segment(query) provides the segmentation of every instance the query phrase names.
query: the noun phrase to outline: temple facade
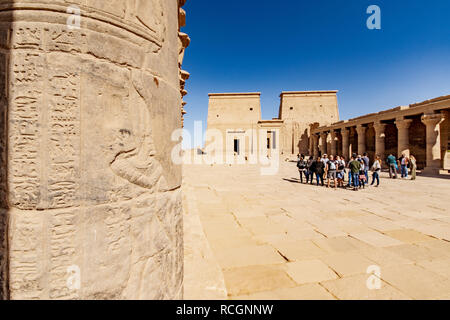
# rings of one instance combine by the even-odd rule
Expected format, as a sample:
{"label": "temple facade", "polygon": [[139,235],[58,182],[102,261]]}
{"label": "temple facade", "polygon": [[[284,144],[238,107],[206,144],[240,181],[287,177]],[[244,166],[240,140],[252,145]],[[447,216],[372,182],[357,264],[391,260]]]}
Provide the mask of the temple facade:
{"label": "temple facade", "polygon": [[209,94],[208,131],[217,130],[223,138],[223,153],[232,153],[246,158],[262,150],[270,156],[275,152],[288,156],[300,153],[308,153],[310,145],[309,138],[311,134],[310,124],[314,122],[323,125],[329,125],[339,120],[337,96],[337,91],[298,91],[294,92],[282,92],[280,96],[279,116],[270,120],[262,120],[261,113],[260,93],[219,93]]}
{"label": "temple facade", "polygon": [[445,96],[407,106],[403,106],[343,121],[339,120],[339,113],[337,95],[338,91],[298,91],[294,92],[282,92],[280,96],[280,104],[278,117],[271,120],[261,120],[261,112],[260,93],[226,93],[209,95],[208,129],[214,129],[219,132],[223,138],[223,152],[241,156],[246,158],[262,150],[270,157],[274,152],[287,158],[299,154],[318,156],[324,154],[342,155],[347,159],[354,153],[362,154],[366,152],[372,160],[378,154],[383,160],[390,154],[399,157],[403,154],[407,156],[412,154],[417,158],[418,168],[430,173],[438,173],[442,170],[450,170],[450,126],[449,122],[450,104],[450,96]]}

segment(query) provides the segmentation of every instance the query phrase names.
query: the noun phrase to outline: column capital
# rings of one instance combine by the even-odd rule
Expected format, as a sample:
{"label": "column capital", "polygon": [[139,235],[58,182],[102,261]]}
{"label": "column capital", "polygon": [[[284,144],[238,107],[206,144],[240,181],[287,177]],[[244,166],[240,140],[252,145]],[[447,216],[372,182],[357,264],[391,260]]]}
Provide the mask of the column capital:
{"label": "column capital", "polygon": [[341,135],[344,136],[349,136],[350,132],[350,130],[346,127],[342,128],[341,129]]}
{"label": "column capital", "polygon": [[396,119],[395,123],[398,129],[409,129],[410,126],[413,121],[414,120],[408,119],[404,119],[398,118],[400,119]]}
{"label": "column capital", "polygon": [[367,129],[367,127],[363,125],[359,124],[361,125],[357,125],[356,128],[356,130],[359,136],[360,135],[365,134],[365,133]]}
{"label": "column capital", "polygon": [[375,131],[376,131],[376,132],[381,134],[385,132],[385,127],[386,129],[387,124],[379,122],[374,122],[373,126]]}
{"label": "column capital", "polygon": [[443,114],[442,113],[438,113],[434,114],[434,113],[432,114],[425,114],[421,117],[421,121],[426,125],[428,126],[429,125],[431,126],[436,125],[442,122],[445,118]]}

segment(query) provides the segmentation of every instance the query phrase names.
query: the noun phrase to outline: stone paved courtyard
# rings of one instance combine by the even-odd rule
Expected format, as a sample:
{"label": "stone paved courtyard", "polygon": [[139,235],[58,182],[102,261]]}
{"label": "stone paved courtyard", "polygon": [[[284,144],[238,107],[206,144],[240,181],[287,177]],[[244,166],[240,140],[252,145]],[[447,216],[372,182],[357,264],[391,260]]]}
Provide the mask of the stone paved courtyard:
{"label": "stone paved courtyard", "polygon": [[[274,299],[450,299],[450,179],[420,176],[416,182],[405,180],[391,180],[383,174],[380,188],[370,188],[361,191],[337,190],[299,184],[295,163],[282,163],[279,173],[274,176],[261,176],[258,166],[224,166],[188,165],[184,167],[184,201],[189,215],[185,220],[185,298]],[[370,276],[367,272],[368,266],[379,266],[381,273],[381,290],[368,290],[366,283]],[[207,240],[199,245],[202,236],[202,229]],[[225,284],[226,292],[220,289],[220,283]]]}

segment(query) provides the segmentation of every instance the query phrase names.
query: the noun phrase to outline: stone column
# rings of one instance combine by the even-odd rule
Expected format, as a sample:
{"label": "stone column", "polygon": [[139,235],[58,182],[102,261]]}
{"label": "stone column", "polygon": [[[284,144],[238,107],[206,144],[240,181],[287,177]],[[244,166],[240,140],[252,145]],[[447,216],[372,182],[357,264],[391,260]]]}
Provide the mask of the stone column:
{"label": "stone column", "polygon": [[336,156],[337,152],[337,145],[336,136],[336,132],[333,128],[330,133],[331,139],[331,141],[330,154]]}
{"label": "stone column", "polygon": [[349,150],[349,129],[345,128],[344,127],[341,131],[342,139],[342,157],[343,155],[346,159],[347,161],[350,157]]}
{"label": "stone column", "polygon": [[412,122],[410,119],[398,118],[395,123],[397,127],[398,131],[398,157],[399,157],[404,154],[404,155],[408,157],[410,156],[409,141],[409,128]]}
{"label": "stone column", "polygon": [[314,134],[312,135],[313,139],[313,154],[314,158],[317,158],[319,155],[319,138],[318,134]]}
{"label": "stone column", "polygon": [[426,114],[422,117],[422,121],[426,126],[426,167],[424,172],[429,173],[435,174],[439,173],[441,166],[441,135],[440,124],[444,121],[444,116],[441,114]]}
{"label": "stone column", "polygon": [[321,149],[322,155],[327,153],[327,141],[328,133],[326,132],[322,132],[321,134],[320,132],[321,142]]}
{"label": "stone column", "polygon": [[180,7],[186,1],[180,0],[110,1],[100,0],[78,1],[32,1],[0,0],[0,145],[0,297],[15,300],[81,300],[85,299],[152,300],[183,299],[183,223],[181,185],[181,167],[171,155],[179,142],[171,140],[172,133],[181,129],[182,97],[185,93],[180,77],[187,79],[187,73],[181,74],[182,53],[186,47],[187,35],[180,35],[184,12]]}
{"label": "stone column", "polygon": [[361,155],[366,152],[366,139],[365,135],[367,128],[362,125],[358,125],[356,129],[358,136],[358,153]]}
{"label": "stone column", "polygon": [[330,140],[331,142],[331,133],[329,132],[327,132],[326,145],[326,152],[329,156],[331,153],[331,145]]}
{"label": "stone column", "polygon": [[374,123],[375,137],[375,154],[379,156],[383,162],[385,158],[385,132],[386,124],[384,124],[380,122],[376,122]]}

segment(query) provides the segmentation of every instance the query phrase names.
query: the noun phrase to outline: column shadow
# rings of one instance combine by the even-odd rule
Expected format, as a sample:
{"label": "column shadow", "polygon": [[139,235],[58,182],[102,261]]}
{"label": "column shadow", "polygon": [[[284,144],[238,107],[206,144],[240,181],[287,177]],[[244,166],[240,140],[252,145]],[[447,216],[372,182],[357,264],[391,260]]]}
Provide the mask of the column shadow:
{"label": "column shadow", "polygon": [[10,3],[5,3],[0,10],[0,300],[7,300],[10,298],[9,293],[9,282],[8,275],[9,271],[8,250],[8,210],[7,191],[8,185],[7,181],[8,173],[7,157],[8,153],[8,81],[9,77],[8,73],[9,67],[10,43],[13,18],[13,12],[11,8],[14,1],[10,1]]}

